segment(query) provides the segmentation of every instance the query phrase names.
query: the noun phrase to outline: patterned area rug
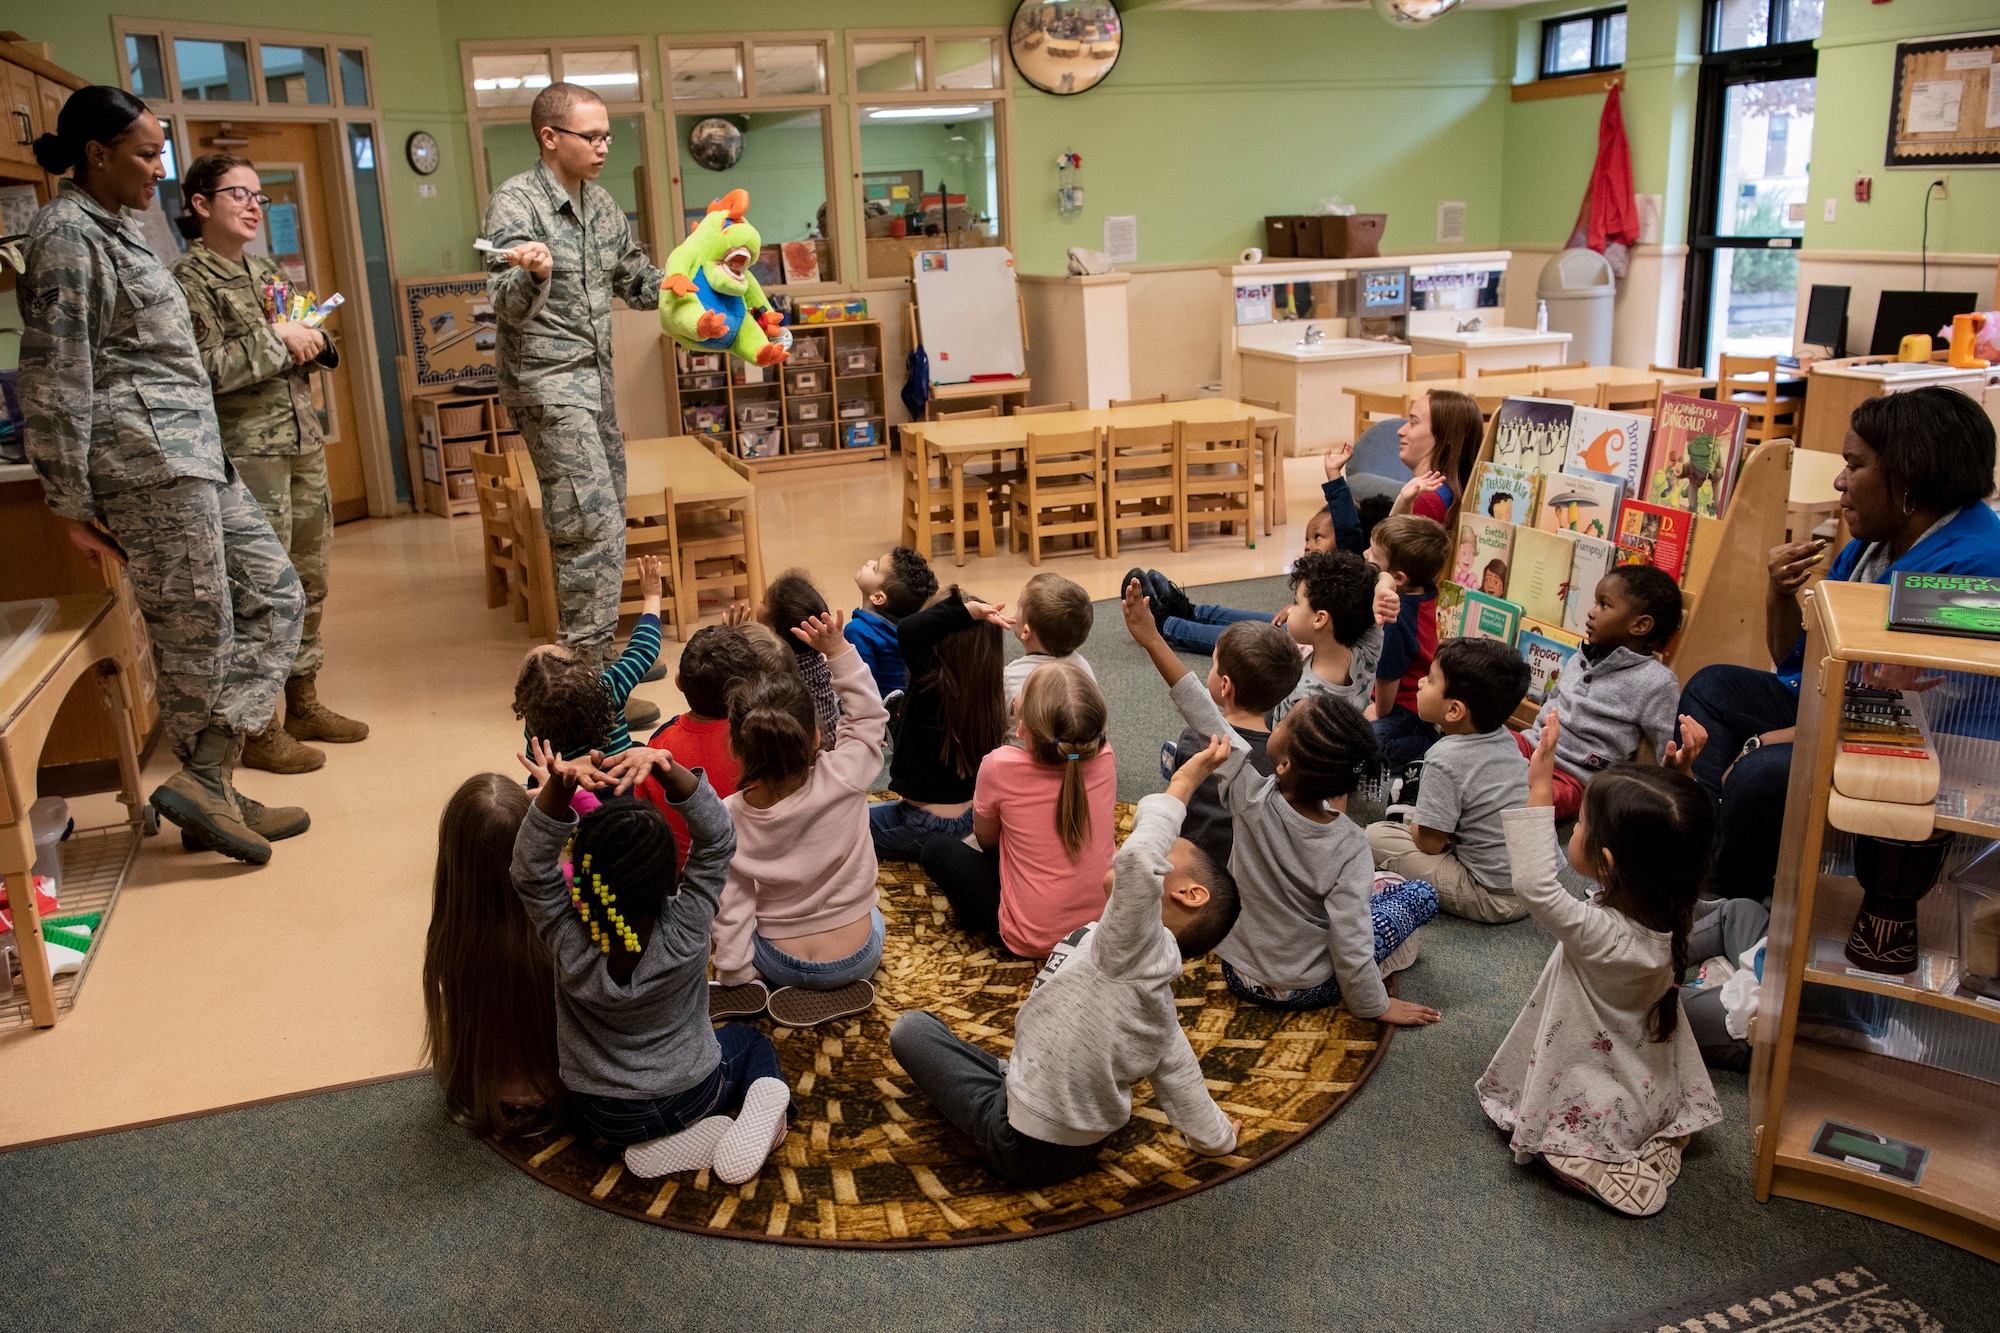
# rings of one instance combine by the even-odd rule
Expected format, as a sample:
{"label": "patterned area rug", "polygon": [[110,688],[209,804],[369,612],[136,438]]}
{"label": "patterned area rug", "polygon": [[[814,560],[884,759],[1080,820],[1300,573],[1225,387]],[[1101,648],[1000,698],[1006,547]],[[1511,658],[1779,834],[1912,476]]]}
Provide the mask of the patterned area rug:
{"label": "patterned area rug", "polygon": [[[1134,1119],[1104,1145],[1096,1168],[1070,1181],[1038,1190],[1022,1190],[990,1174],[972,1143],[938,1115],[889,1054],[887,1032],[902,1011],[927,1007],[947,1020],[958,1034],[1003,1055],[1011,1047],[1014,1015],[1038,969],[956,930],[942,897],[917,866],[885,864],[879,882],[887,936],[874,1011],[807,1031],[764,1025],[774,1039],[795,1098],[792,1132],[757,1177],[737,1188],[724,1185],[705,1171],[645,1181],[625,1173],[618,1151],[585,1135],[495,1142],[495,1151],[541,1182],[610,1212],[677,1229],[783,1243],[870,1248],[910,1248],[1009,1240],[1075,1227],[1166,1202],[1226,1180],[1284,1152],[1334,1114],[1374,1071],[1388,1043],[1390,1028],[1336,1009],[1292,1014],[1237,1002],[1212,958],[1189,962],[1175,988],[1183,1023],[1219,1105],[1245,1125],[1236,1154],[1216,1159],[1194,1154],[1168,1125],[1145,1082],[1134,1089]],[[1119,839],[1129,832],[1133,808],[1119,805]]]}
{"label": "patterned area rug", "polygon": [[1643,1314],[1622,1317],[1595,1324],[1577,1333],[1944,1333],[1944,1325],[1926,1313],[1916,1302],[1898,1295],[1886,1281],[1844,1255],[1829,1255],[1753,1275],[1693,1298]]}

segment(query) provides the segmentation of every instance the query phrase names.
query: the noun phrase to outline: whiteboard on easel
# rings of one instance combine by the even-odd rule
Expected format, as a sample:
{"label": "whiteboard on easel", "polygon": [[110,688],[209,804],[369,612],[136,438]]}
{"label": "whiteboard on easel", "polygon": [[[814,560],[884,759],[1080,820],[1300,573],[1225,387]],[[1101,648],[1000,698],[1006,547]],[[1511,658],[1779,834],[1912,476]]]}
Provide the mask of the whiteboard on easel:
{"label": "whiteboard on easel", "polygon": [[912,256],[913,276],[922,343],[928,358],[933,383],[961,383],[982,375],[1024,375],[1025,359],[1013,255],[1004,247],[920,251]]}

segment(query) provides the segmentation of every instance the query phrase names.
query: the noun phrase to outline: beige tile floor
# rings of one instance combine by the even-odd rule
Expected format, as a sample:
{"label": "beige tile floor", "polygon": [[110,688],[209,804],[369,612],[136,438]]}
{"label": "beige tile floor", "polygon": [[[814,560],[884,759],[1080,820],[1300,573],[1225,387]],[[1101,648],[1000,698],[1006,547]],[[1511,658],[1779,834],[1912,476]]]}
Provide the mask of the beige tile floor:
{"label": "beige tile floor", "polygon": [[[484,605],[476,520],[423,517],[350,524],[337,529],[322,692],[329,704],[372,723],[373,735],[361,745],[328,747],[329,763],[304,777],[245,774],[240,785],[259,800],[307,806],[315,824],[261,869],[182,850],[173,828],[143,844],[77,1007],[53,1030],[0,1032],[0,1146],[180,1115],[418,1068],[422,1013],[419,979],[439,811],[456,784],[480,769],[514,773],[519,730],[508,705],[517,664],[529,644],[523,626]],[[777,474],[759,485],[767,569],[810,568],[834,606],[853,606],[852,571],[895,541],[898,475],[892,463]],[[1211,534],[1186,553],[1130,542],[1117,562],[1084,555],[1045,558],[1044,565],[1080,582],[1096,599],[1114,595],[1124,567],[1144,563],[1188,584],[1276,574],[1299,548],[1305,520],[1318,505],[1318,460],[1288,461],[1292,524],[1249,549]],[[940,556],[939,578],[1012,605],[1032,568],[1022,554],[952,564]],[[105,795],[72,802],[80,826],[113,821],[123,810]],[[639,691],[670,712],[682,706],[670,678]],[[171,770],[158,754],[146,770],[147,790]]]}

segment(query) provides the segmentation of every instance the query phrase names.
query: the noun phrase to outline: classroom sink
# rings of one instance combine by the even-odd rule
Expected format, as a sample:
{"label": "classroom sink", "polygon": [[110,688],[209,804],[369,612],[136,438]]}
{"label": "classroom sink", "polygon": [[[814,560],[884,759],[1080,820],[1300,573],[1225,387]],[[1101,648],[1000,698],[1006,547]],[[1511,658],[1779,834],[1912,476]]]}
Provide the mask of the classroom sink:
{"label": "classroom sink", "polygon": [[47,597],[0,603],[0,680],[4,680],[26,655],[56,612],[57,602]]}

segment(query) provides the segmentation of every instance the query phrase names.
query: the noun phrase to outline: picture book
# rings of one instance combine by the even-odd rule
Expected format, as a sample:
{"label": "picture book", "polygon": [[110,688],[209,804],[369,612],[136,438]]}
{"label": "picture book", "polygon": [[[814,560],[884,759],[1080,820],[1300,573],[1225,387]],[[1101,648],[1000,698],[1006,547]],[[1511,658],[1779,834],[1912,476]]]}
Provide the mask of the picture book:
{"label": "picture book", "polygon": [[1639,492],[1653,423],[1648,418],[1578,405],[1574,412],[1565,466],[1568,471],[1585,471],[1617,479],[1629,494]]}
{"label": "picture book", "polygon": [[1564,613],[1565,593],[1571,575],[1573,544],[1565,535],[1524,526],[1517,529],[1514,535],[1513,555],[1506,597],[1522,607],[1524,615],[1532,619],[1559,624]]}
{"label": "picture book", "polygon": [[1462,637],[1491,639],[1512,644],[1521,619],[1522,609],[1517,603],[1474,590],[1467,590],[1465,594],[1465,615],[1461,633]]}
{"label": "picture book", "polygon": [[1535,525],[1547,533],[1563,529],[1607,540],[1613,533],[1624,488],[1619,480],[1572,467],[1559,474],[1544,479],[1543,498]]}
{"label": "picture book", "polygon": [[1515,524],[1469,515],[1461,516],[1459,541],[1452,579],[1467,589],[1479,589],[1495,596],[1504,595],[1511,563]]}
{"label": "picture book", "polygon": [[1693,518],[1688,512],[1656,504],[1627,499],[1621,506],[1617,540],[1619,564],[1650,564],[1665,571],[1679,583],[1684,573]]}
{"label": "picture book", "polygon": [[1643,499],[1649,503],[1682,509],[1707,517],[1718,517],[1724,510],[1744,430],[1744,413],[1734,405],[1664,393],[1660,399],[1649,454]]}
{"label": "picture book", "polygon": [[1891,583],[1888,628],[1965,637],[2000,638],[2000,579],[1981,576],[1897,572]]}
{"label": "picture book", "polygon": [[761,287],[767,288],[783,284],[784,279],[780,246],[773,244],[767,244],[760,247],[756,258],[751,266],[751,272],[756,278]]}
{"label": "picture book", "polygon": [[1587,617],[1593,603],[1597,584],[1616,563],[1617,547],[1612,541],[1574,533],[1571,539],[1571,569],[1564,601],[1564,612],[1561,623],[1566,632],[1581,636],[1586,632]]}
{"label": "picture book", "polygon": [[1526,699],[1539,708],[1553,693],[1561,674],[1580,650],[1581,642],[1576,636],[1546,623],[1530,618],[1523,618],[1515,645],[1530,669],[1530,682]]}
{"label": "picture book", "polygon": [[1559,472],[1566,461],[1575,404],[1566,400],[1511,397],[1504,400],[1495,416],[1493,461],[1498,464],[1547,475]]}
{"label": "picture book", "polygon": [[1533,522],[1543,484],[1542,475],[1499,464],[1481,463],[1476,465],[1470,481],[1469,489],[1473,502],[1470,511],[1481,517],[1516,524]]}
{"label": "picture book", "polygon": [[1440,586],[1434,609],[1438,641],[1461,636],[1464,622],[1466,589],[1453,581],[1445,581]]}

